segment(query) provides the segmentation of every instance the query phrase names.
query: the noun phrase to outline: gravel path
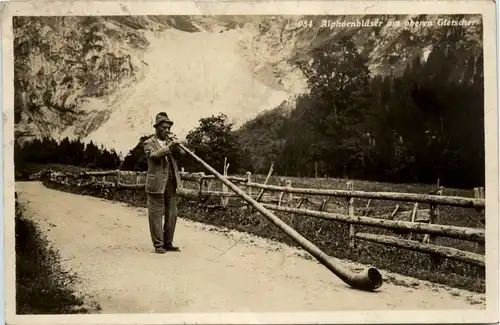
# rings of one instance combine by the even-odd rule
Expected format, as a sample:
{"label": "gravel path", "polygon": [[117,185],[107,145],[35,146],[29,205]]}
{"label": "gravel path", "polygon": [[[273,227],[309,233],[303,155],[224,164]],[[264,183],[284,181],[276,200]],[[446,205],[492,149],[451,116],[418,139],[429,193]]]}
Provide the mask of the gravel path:
{"label": "gravel path", "polygon": [[[304,251],[249,235],[179,219],[175,239],[182,251],[178,253],[154,254],[150,240],[145,209],[92,197],[71,194],[46,188],[40,182],[23,182],[15,184],[20,202],[26,209],[26,216],[37,222],[48,238],[60,251],[64,266],[76,272],[81,280],[78,289],[82,294],[90,295],[102,308],[102,313],[203,312],[267,312],[418,309],[476,309],[485,308],[484,295],[449,288],[381,271],[383,275],[396,280],[397,285],[386,281],[378,292],[370,293],[351,289],[322,265],[313,260],[304,257]],[[361,267],[356,264],[345,262],[347,267]]]}

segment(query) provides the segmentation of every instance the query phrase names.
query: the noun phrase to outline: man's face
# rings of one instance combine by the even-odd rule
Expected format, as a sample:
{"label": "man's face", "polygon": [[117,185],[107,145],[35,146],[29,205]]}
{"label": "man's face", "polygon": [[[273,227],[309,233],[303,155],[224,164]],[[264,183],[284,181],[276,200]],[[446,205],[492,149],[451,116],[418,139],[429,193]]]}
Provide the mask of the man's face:
{"label": "man's face", "polygon": [[165,140],[170,132],[171,126],[169,123],[163,122],[158,125],[157,124],[156,131],[157,135],[161,140]]}

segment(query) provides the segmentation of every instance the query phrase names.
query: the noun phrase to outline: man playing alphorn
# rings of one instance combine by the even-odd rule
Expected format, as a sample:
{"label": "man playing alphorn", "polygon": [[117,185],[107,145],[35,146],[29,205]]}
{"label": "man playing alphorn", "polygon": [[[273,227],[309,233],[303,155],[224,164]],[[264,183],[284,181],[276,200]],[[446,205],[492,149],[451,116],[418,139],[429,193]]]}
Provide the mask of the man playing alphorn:
{"label": "man playing alphorn", "polygon": [[[151,237],[156,253],[165,253],[168,251],[181,251],[173,245],[173,240],[177,218],[177,186],[181,183],[176,161],[173,155],[179,153],[184,155],[184,151],[176,145],[180,142],[169,138],[170,130],[173,123],[165,112],[161,112],[156,115],[156,120],[154,126],[155,130],[155,134],[144,142],[144,149],[148,162],[145,190],[147,194],[147,204],[150,232]],[[165,216],[165,220],[163,224],[163,216]]]}

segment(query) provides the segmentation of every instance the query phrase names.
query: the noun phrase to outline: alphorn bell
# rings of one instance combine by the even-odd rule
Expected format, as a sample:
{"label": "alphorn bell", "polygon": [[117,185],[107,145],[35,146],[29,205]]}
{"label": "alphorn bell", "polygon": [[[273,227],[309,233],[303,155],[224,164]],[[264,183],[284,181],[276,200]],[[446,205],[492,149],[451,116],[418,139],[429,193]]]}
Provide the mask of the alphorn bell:
{"label": "alphorn bell", "polygon": [[341,265],[339,260],[334,262],[335,259],[329,256],[308,240],[252,198],[246,193],[235,185],[183,145],[184,144],[178,144],[183,150],[202,165],[223,183],[243,199],[291,238],[337,276],[347,284],[356,289],[371,291],[380,288],[383,282],[380,272],[375,268],[369,268],[363,272],[359,273],[354,273]]}

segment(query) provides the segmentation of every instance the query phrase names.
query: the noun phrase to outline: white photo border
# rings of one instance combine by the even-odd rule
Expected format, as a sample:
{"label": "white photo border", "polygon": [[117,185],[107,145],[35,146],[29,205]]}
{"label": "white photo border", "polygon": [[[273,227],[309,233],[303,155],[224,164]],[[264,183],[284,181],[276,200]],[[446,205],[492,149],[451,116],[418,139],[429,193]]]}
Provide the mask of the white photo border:
{"label": "white photo border", "polygon": [[[496,13],[495,2],[490,0],[464,1],[407,1],[401,0],[383,1],[224,1],[44,1],[29,1],[2,2],[2,44],[3,124],[4,246],[6,323],[11,324],[174,324],[182,323],[229,324],[272,323],[288,324],[331,323],[349,324],[402,323],[487,323],[498,322],[498,264],[498,237],[499,233],[498,210],[498,126],[496,34]],[[329,15],[415,14],[481,14],[483,21],[484,82],[485,88],[484,105],[486,164],[486,226],[486,310],[427,311],[423,310],[319,312],[295,313],[210,313],[160,314],[107,314],[85,315],[15,315],[15,294],[14,179],[14,162],[13,157],[14,131],[13,42],[12,19],[15,16],[120,15]]]}

